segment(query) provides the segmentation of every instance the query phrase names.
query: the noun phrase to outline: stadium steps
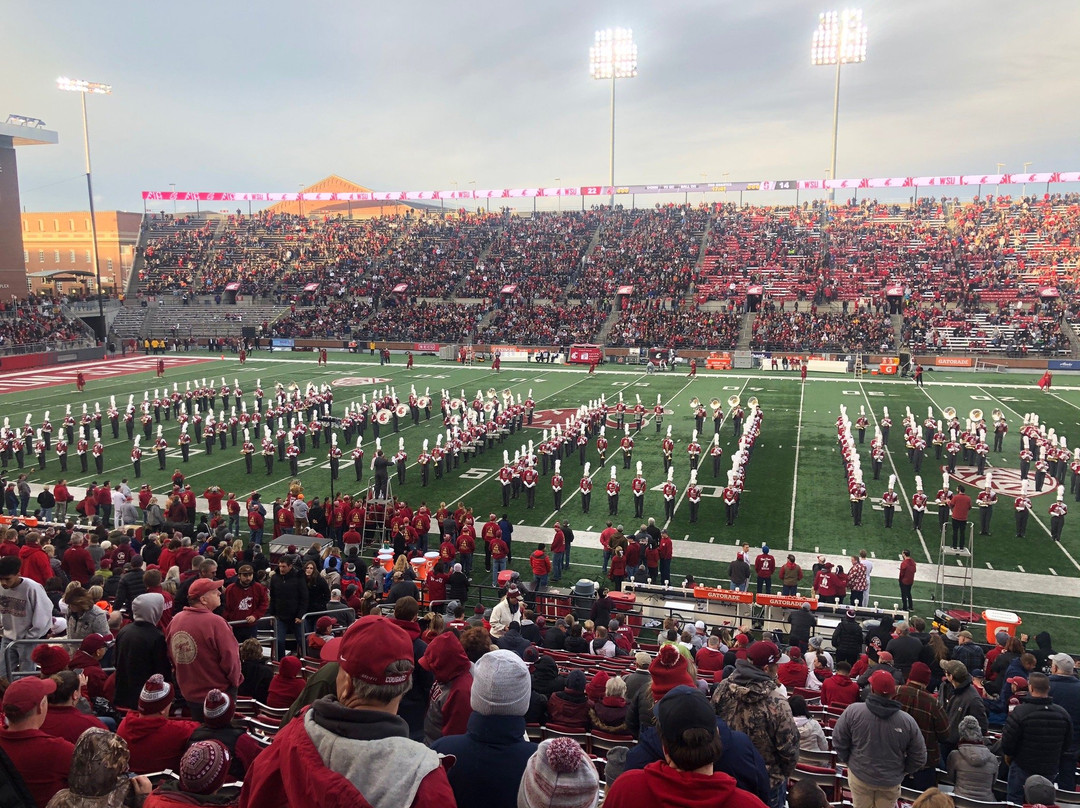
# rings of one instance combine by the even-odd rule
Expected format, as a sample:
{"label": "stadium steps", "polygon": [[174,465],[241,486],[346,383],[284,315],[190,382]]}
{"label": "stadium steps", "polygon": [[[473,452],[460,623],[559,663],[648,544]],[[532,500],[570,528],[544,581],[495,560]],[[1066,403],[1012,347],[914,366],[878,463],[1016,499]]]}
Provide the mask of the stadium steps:
{"label": "stadium steps", "polygon": [[596,338],[596,342],[601,345],[607,345],[610,332],[619,321],[620,317],[620,312],[617,305],[613,304],[612,309],[600,330]]}
{"label": "stadium steps", "polygon": [[146,322],[149,308],[139,305],[122,306],[112,323],[112,330],[120,339],[141,339],[144,326]]}
{"label": "stadium steps", "polygon": [[746,312],[743,317],[740,329],[739,337],[736,346],[736,350],[750,350],[750,346],[753,333],[753,327],[757,317],[757,312]]}
{"label": "stadium steps", "polygon": [[1077,328],[1080,328],[1080,323],[1069,323],[1066,318],[1062,324],[1062,332],[1068,339],[1070,346],[1070,356],[1076,357],[1080,355],[1080,335],[1078,335]]}
{"label": "stadium steps", "polygon": [[451,295],[456,298],[462,290],[465,282],[470,271],[475,271],[479,266],[486,265],[491,252],[498,241],[499,237],[506,231],[505,225],[497,230],[470,267],[462,265],[461,270],[461,274],[452,291]]}
{"label": "stadium steps", "polygon": [[898,346],[903,346],[903,316],[900,314],[893,314],[890,318],[892,327],[894,334],[894,344]]}

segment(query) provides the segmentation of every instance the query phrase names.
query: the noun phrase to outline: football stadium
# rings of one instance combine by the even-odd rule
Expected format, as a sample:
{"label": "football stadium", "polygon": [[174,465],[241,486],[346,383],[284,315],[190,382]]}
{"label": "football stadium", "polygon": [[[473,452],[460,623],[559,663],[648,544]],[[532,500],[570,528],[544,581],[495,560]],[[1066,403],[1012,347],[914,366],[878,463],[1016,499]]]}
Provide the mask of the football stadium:
{"label": "football stadium", "polygon": [[[1080,165],[1073,112],[1049,112],[1038,136],[1006,126],[966,153],[930,113],[886,110],[870,82],[904,69],[897,32],[914,30],[916,10],[673,10],[670,20],[641,3],[588,12],[505,12],[536,40],[521,53],[494,44],[492,23],[430,4],[430,26],[459,35],[468,53],[447,50],[447,74],[383,67],[380,82],[409,87],[450,127],[423,134],[381,88],[354,87],[404,123],[394,142],[349,111],[329,109],[331,57],[282,76],[281,88],[308,87],[280,131],[228,101],[269,91],[244,71],[231,76],[191,68],[219,121],[240,138],[250,128],[249,153],[194,132],[184,119],[170,132],[142,89],[61,75],[82,65],[136,82],[141,45],[124,57],[92,58],[74,31],[20,12],[28,31],[54,32],[72,56],[25,52],[25,75],[52,77],[18,90],[22,110],[0,125],[0,802],[10,806],[917,806],[921,808],[1080,803]],[[800,57],[731,68],[733,107],[760,116],[758,131],[709,111],[685,114],[747,156],[719,161],[696,138],[669,127],[663,107],[688,93],[671,71],[686,71],[722,16],[747,40],[768,36]],[[510,78],[545,49],[576,117],[491,125],[493,99],[514,116],[523,79],[538,109],[552,90],[535,76]],[[897,87],[914,104],[982,111],[965,66],[954,88]],[[1076,91],[1069,56],[1037,80],[1022,63],[999,92]],[[1078,23],[1077,11],[1051,2],[1037,35],[1051,39]],[[174,10],[163,15],[203,47],[223,41]],[[967,22],[944,11],[944,29],[929,36],[932,61]],[[150,72],[171,85],[177,111],[188,109],[179,65]],[[314,109],[355,127],[363,158]],[[503,137],[552,148],[531,160],[508,152]],[[161,168],[156,139],[192,168]],[[475,112],[483,132],[453,132],[463,110]],[[391,26],[400,11],[372,11],[372,26]],[[831,163],[824,172],[802,152],[815,148]],[[334,13],[312,10],[312,22],[334,28]],[[681,73],[700,93],[718,85]],[[941,154],[913,138],[921,126]],[[255,153],[274,149],[288,168]]]}

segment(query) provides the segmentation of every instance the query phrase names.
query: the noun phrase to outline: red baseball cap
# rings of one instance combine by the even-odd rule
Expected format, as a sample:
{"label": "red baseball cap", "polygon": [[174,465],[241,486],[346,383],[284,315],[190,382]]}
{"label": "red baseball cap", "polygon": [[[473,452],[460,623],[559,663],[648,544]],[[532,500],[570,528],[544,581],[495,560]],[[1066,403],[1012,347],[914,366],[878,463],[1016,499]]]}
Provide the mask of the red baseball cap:
{"label": "red baseball cap", "polygon": [[224,581],[204,578],[199,578],[194,581],[189,588],[188,593],[189,601],[197,599],[207,593],[222,588]]}
{"label": "red baseball cap", "polygon": [[387,675],[387,667],[396,661],[408,661],[411,670],[414,658],[412,642],[408,634],[389,619],[378,615],[368,615],[353,623],[342,638],[339,648],[338,662],[343,670],[353,677],[373,685],[390,685],[404,683],[408,678],[412,670]]}
{"label": "red baseball cap", "polygon": [[54,692],[57,686],[55,680],[49,678],[41,679],[33,677],[24,677],[9,685],[3,696],[3,707],[13,706],[21,713],[27,713],[38,705],[42,698]]}
{"label": "red baseball cap", "polygon": [[100,634],[90,634],[83,639],[78,649],[92,655],[102,648],[108,647],[113,644],[115,638],[110,634],[106,635]]}
{"label": "red baseball cap", "polygon": [[884,696],[891,696],[895,693],[897,688],[896,681],[892,674],[887,671],[879,670],[873,673],[869,678],[869,684],[873,693]]}
{"label": "red baseball cap", "polygon": [[338,625],[338,621],[334,618],[330,616],[321,616],[316,623],[316,629],[321,630],[325,628],[331,628],[334,626]]}
{"label": "red baseball cap", "polygon": [[780,658],[780,652],[776,645],[770,641],[759,641],[751,644],[747,651],[747,657],[749,661],[759,668],[764,668],[769,665],[778,662]]}

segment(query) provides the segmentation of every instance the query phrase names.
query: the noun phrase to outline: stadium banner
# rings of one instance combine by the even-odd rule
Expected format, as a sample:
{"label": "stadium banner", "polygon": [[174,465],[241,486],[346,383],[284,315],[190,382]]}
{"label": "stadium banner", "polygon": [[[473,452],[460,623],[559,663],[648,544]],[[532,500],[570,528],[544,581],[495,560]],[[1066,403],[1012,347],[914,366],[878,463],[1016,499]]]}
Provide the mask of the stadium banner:
{"label": "stadium banner", "polygon": [[618,295],[625,296],[632,295],[634,287],[633,285],[622,285],[616,288],[616,294]]}
{"label": "stadium banner", "polygon": [[402,294],[406,292],[408,287],[408,283],[398,283],[393,287],[392,292],[395,293]]}
{"label": "stadium banner", "polygon": [[934,365],[938,367],[947,367],[970,368],[974,366],[973,359],[969,357],[939,356],[934,359]]}
{"label": "stadium banner", "polygon": [[319,288],[319,283],[312,282],[307,284],[303,288],[303,292],[316,292]]}
{"label": "stadium banner", "polygon": [[283,338],[272,338],[271,342],[272,348],[283,348],[292,349],[295,345],[295,340]]}
{"label": "stadium banner", "polygon": [[602,346],[585,344],[575,344],[570,347],[567,364],[586,364],[601,363],[604,359],[604,355]]}
{"label": "stadium banner", "polygon": [[791,609],[800,609],[804,603],[809,604],[812,610],[816,610],[818,605],[817,599],[797,596],[774,595],[770,594],[758,593],[756,596],[756,603],[760,606],[770,606]]}
{"label": "stadium banner", "polygon": [[338,201],[373,202],[468,200],[594,196],[649,194],[723,193],[727,192],[805,190],[843,190],[936,187],[985,186],[1080,182],[1080,171],[974,175],[914,176],[909,177],[744,181],[718,184],[705,182],[610,186],[601,186],[413,191],[359,192],[233,192],[141,191],[143,201],[257,202]]}
{"label": "stadium banner", "polygon": [[887,287],[885,292],[887,297],[902,297],[904,293],[903,287],[896,285],[892,285]]}
{"label": "stadium banner", "polygon": [[514,295],[517,291],[518,285],[515,283],[503,286],[500,291],[500,294],[505,295]]}
{"label": "stadium banner", "polygon": [[437,352],[441,349],[441,345],[438,343],[415,343],[412,350],[419,352]]}
{"label": "stadium banner", "polygon": [[1080,371],[1080,360],[1064,359],[1052,359],[1048,361],[1048,370],[1055,371],[1055,370],[1066,371]]}
{"label": "stadium banner", "polygon": [[808,371],[831,373],[837,373],[844,374],[849,372],[849,363],[845,360],[809,359],[806,363]]}

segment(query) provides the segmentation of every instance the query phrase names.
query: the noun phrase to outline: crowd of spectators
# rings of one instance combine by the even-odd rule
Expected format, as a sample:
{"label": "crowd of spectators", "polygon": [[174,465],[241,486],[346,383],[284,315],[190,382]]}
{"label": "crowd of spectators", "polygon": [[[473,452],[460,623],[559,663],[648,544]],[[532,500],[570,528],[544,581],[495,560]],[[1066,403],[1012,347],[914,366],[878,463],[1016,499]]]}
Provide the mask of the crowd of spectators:
{"label": "crowd of spectators", "polygon": [[712,348],[727,350],[733,349],[738,341],[741,319],[740,313],[704,310],[692,305],[681,305],[673,309],[663,306],[659,300],[627,304],[620,312],[619,318],[609,333],[607,343],[619,347],[643,347],[656,346]]}
{"label": "crowd of spectators", "polygon": [[566,297],[592,237],[603,217],[598,211],[564,213],[538,213],[530,217],[510,216],[503,219],[503,226],[496,235],[484,261],[466,271],[457,296],[468,298],[494,298],[506,285],[517,285],[516,295],[529,302],[536,298],[558,300]]}
{"label": "crowd of spectators", "polygon": [[931,352],[1002,353],[1008,356],[1019,357],[1030,355],[1051,356],[1071,351],[1070,341],[1062,331],[1063,312],[1054,302],[1047,302],[1026,310],[1013,304],[1003,304],[997,307],[970,305],[948,308],[935,304],[905,307],[904,313],[903,339],[913,350]]}
{"label": "crowd of spectators", "polygon": [[767,303],[758,313],[753,326],[751,348],[755,350],[774,350],[797,351],[813,350],[837,352],[885,352],[895,350],[896,339],[890,318],[884,314],[874,312],[866,308],[859,308],[850,314],[834,313],[820,313],[812,306],[810,312],[787,312]]}
{"label": "crowd of spectators", "polygon": [[497,343],[505,341],[531,345],[566,345],[574,343],[591,343],[596,341],[610,312],[586,304],[539,305],[529,306],[509,301],[504,307],[495,311],[487,324],[479,331],[477,338],[479,342]]}
{"label": "crowd of spectators", "polygon": [[478,304],[467,305],[445,302],[436,303],[424,302],[413,303],[403,300],[394,305],[385,305],[369,318],[362,332],[372,339],[394,341],[475,341],[477,328],[485,313],[484,307]]}
{"label": "crowd of spectators", "polygon": [[348,295],[343,288],[335,297],[320,295],[318,304],[308,308],[301,308],[294,304],[289,313],[275,321],[271,328],[272,336],[283,338],[327,338],[344,339],[351,336],[366,321],[374,309],[368,300],[357,295]]}
{"label": "crowd of spectators", "polygon": [[4,305],[0,312],[0,349],[6,349],[24,345],[72,341],[87,338],[87,332],[62,312],[59,299],[36,295],[16,304]]}

